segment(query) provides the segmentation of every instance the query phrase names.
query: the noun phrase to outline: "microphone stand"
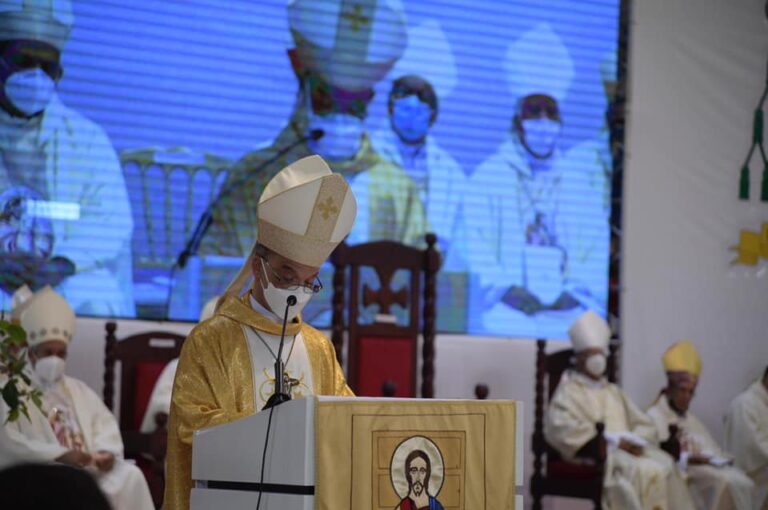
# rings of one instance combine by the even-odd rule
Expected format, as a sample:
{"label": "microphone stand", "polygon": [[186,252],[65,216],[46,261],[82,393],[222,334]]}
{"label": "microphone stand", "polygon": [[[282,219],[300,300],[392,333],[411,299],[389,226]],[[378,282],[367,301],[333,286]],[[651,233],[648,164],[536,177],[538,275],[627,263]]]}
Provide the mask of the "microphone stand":
{"label": "microphone stand", "polygon": [[284,316],[280,341],[277,355],[274,366],[274,378],[275,376],[274,392],[267,401],[262,410],[266,410],[291,400],[291,393],[285,393],[283,389],[283,381],[285,370],[284,363],[282,359],[282,354],[284,346],[285,333],[287,325],[287,319],[289,308],[297,303],[296,296],[290,295],[287,300]]}
{"label": "microphone stand", "polygon": [[286,306],[282,326],[281,336],[277,355],[275,360],[274,369],[275,384],[274,385],[274,392],[267,401],[262,410],[269,410],[267,426],[262,453],[260,480],[258,486],[259,495],[256,510],[260,509],[261,500],[264,490],[264,481],[267,451],[268,447],[273,413],[276,407],[281,404],[291,400],[291,395],[283,392],[284,364],[282,360],[282,355],[289,308],[297,303],[297,298],[293,295],[289,295],[286,301]]}
{"label": "microphone stand", "polygon": [[185,245],[184,249],[179,254],[170,271],[170,279],[164,311],[164,318],[168,320],[171,296],[171,290],[176,270],[185,268],[189,258],[196,254],[203,239],[212,223],[214,213],[224,198],[228,197],[232,192],[246,184],[259,174],[262,170],[273,163],[300,144],[321,139],[325,134],[322,129],[313,129],[307,135],[302,137],[283,148],[270,158],[259,165],[243,177],[231,183],[220,191],[214,200],[208,205],[198,221],[192,234]]}

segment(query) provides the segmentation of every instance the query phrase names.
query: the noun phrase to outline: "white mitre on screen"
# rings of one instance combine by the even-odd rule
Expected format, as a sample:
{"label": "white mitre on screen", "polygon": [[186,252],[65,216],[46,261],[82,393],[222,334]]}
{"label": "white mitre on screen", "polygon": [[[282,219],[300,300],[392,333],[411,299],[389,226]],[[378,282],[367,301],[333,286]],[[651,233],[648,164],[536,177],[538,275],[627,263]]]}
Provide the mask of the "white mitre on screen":
{"label": "white mitre on screen", "polygon": [[[348,183],[340,174],[334,173],[320,156],[313,155],[301,159],[281,170],[266,186],[260,198],[258,208],[258,243],[290,260],[312,267],[320,267],[349,233],[356,217],[357,207],[355,198]],[[253,257],[253,251],[236,277],[226,290],[225,295],[239,294],[249,279]]]}
{"label": "white mitre on screen", "polygon": [[71,0],[0,0],[0,40],[13,40],[22,39],[40,41],[50,44],[61,51],[68,40],[74,19]]}
{"label": "white mitre on screen", "polygon": [[383,78],[404,51],[407,43],[406,23],[402,4],[395,0],[326,0],[322,2],[315,0],[290,0],[288,4],[288,21],[298,54],[303,64],[333,86],[352,91],[366,90]]}
{"label": "white mitre on screen", "polygon": [[[397,62],[388,75],[389,81],[394,81],[404,76],[411,75],[418,76],[430,83],[439,99],[443,99],[452,93],[458,83],[458,70],[450,43],[440,23],[435,20],[428,20],[408,30],[408,45],[403,55]],[[434,57],[439,54],[439,58]]]}
{"label": "white mitre on screen", "polygon": [[574,77],[574,64],[568,50],[561,40],[548,23],[539,23],[532,29],[528,31],[508,47],[504,64],[504,70],[510,92],[515,100],[520,100],[530,95],[543,94],[553,97],[558,103],[562,103],[566,96]]}
{"label": "white mitre on screen", "polygon": [[608,345],[611,335],[611,331],[609,326],[604,319],[590,309],[580,316],[569,328],[568,333],[572,343],[575,352],[579,352],[591,348],[600,348],[607,352]]}

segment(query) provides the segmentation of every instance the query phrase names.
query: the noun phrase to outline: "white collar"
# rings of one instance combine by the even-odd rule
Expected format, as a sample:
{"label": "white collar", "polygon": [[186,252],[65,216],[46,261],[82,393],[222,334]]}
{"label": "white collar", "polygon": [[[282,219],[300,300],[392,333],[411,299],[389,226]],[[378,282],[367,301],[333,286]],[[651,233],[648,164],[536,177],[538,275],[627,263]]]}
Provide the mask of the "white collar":
{"label": "white collar", "polygon": [[249,290],[249,299],[252,309],[261,315],[273,322],[277,324],[282,325],[282,319],[273,312],[262,305],[254,298],[253,294]]}
{"label": "white collar", "polygon": [[583,374],[575,369],[571,369],[563,376],[573,377],[577,382],[590,388],[596,389],[600,389],[605,387],[609,384],[605,377],[601,377],[599,380],[595,380],[590,377]]}

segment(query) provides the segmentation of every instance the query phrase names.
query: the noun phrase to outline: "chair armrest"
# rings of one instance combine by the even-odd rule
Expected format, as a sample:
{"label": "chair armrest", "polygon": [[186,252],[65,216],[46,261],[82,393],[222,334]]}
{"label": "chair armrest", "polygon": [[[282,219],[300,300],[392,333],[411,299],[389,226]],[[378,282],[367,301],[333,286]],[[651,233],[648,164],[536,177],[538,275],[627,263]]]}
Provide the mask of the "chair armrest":
{"label": "chair armrest", "polygon": [[669,437],[666,441],[660,442],[660,448],[669,454],[677,461],[680,459],[681,450],[681,446],[679,436],[679,430],[677,425],[671,424],[669,426]]}
{"label": "chair armrest", "polygon": [[596,435],[581,447],[576,454],[576,458],[588,459],[593,461],[597,464],[602,464],[605,462],[607,455],[607,442],[604,435],[604,425],[601,421],[596,424]]}

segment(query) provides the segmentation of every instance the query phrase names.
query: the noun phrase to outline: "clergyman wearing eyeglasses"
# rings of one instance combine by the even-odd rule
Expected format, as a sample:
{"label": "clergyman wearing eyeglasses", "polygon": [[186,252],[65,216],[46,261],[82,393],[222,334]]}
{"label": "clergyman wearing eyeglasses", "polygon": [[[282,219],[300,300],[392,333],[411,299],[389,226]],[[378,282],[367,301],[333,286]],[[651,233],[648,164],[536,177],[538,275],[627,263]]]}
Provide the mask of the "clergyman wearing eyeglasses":
{"label": "clergyman wearing eyeglasses", "polygon": [[[271,180],[260,197],[258,208],[258,238],[250,255],[219,301],[213,317],[194,328],[185,342],[180,358],[173,389],[168,435],[168,456],[164,507],[169,510],[189,508],[191,477],[192,438],[194,431],[232,421],[259,412],[274,391],[274,373],[284,316],[287,320],[282,358],[285,369],[283,392],[288,391],[295,397],[312,394],[323,395],[352,396],[336,358],[332,344],[324,335],[302,321],[300,312],[313,295],[320,291],[322,285],[317,277],[319,269],[334,249],[350,232],[356,213],[356,202],[348,184],[342,176],[333,173],[320,156],[308,156],[286,167]],[[289,298],[294,305],[287,308]]]}

